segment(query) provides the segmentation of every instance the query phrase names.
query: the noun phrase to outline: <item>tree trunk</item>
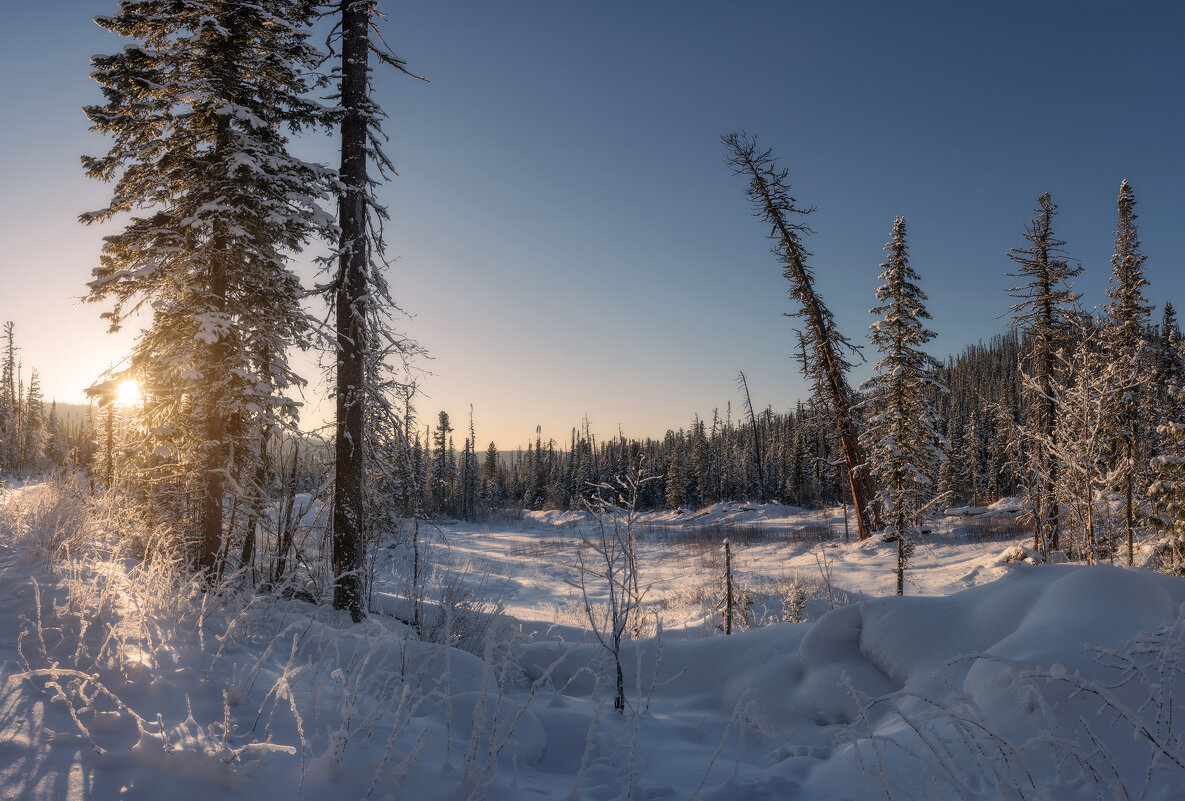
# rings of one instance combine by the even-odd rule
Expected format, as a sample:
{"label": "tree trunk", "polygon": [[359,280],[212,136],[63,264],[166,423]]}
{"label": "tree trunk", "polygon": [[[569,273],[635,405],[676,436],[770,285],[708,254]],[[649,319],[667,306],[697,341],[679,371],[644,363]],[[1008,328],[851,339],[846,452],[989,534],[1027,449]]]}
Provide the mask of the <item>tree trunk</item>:
{"label": "tree trunk", "polygon": [[731,634],[733,613],[733,588],[731,564],[731,552],[729,540],[725,539],[724,543],[725,563],[725,590],[726,588],[724,626],[726,636]]}
{"label": "tree trunk", "polygon": [[620,653],[618,650],[615,654],[616,674],[616,690],[614,706],[616,711],[624,712],[625,707],[623,670],[621,664]]}
{"label": "tree trunk", "polygon": [[780,208],[774,202],[765,180],[755,164],[750,161],[750,170],[754,179],[754,187],[762,197],[767,215],[774,221],[780,240],[780,245],[786,254],[786,272],[801,286],[807,288],[801,299],[818,357],[823,369],[828,398],[836,418],[836,425],[841,441],[861,540],[867,539],[871,532],[869,501],[872,495],[864,468],[862,452],[853,428],[851,409],[840,362],[836,357],[834,347],[818,297],[815,293],[800,252],[794,245],[795,240]]}
{"label": "tree trunk", "polygon": [[253,500],[240,555],[240,566],[249,569],[254,583],[253,563],[256,543],[256,532],[263,518],[263,505],[266,494],[265,488],[268,483],[268,433],[264,430],[260,435],[259,444],[258,463],[256,467],[256,489],[257,497]]}
{"label": "tree trunk", "polygon": [[901,533],[898,531],[897,542],[897,560],[896,583],[896,595],[903,596],[904,582],[903,584],[905,558],[904,553],[904,539]]}
{"label": "tree trunk", "polygon": [[[220,384],[225,375],[228,346],[224,334],[221,330],[207,350],[205,367],[207,384],[206,461],[204,468],[198,564],[208,581],[213,581],[217,573],[216,565],[223,535],[223,505],[225,490],[225,474],[228,464],[229,451],[226,441],[226,418]],[[215,220],[212,234],[209,291],[214,313],[220,317],[227,315],[228,287],[227,271],[232,254],[232,244],[225,221]],[[229,101],[237,69],[234,56],[238,45],[234,42],[236,15],[232,9],[229,17],[218,20],[230,31],[221,60],[226,73],[223,100]],[[222,112],[217,121],[214,162],[221,167],[233,144],[230,116]]]}
{"label": "tree trunk", "polygon": [[336,387],[335,489],[333,519],[333,540],[334,608],[348,610],[356,623],[364,617],[362,584],[363,550],[363,431],[365,337],[364,312],[368,258],[366,223],[367,157],[366,149],[367,121],[363,111],[367,100],[368,42],[371,3],[354,0],[342,0],[342,66],[341,99],[344,115],[341,127],[342,153],[340,177],[345,188],[339,204],[340,240],[340,263],[336,299],[337,368]]}
{"label": "tree trunk", "polygon": [[[226,344],[221,334],[209,347],[206,368],[208,379],[214,386],[209,396],[206,427],[206,458],[203,474],[203,490],[201,512],[201,535],[198,558],[199,567],[210,582],[214,579],[223,532],[224,472],[227,466],[226,424],[221,393],[217,388],[226,360]],[[210,290],[215,312],[220,315],[226,314],[227,296],[226,260],[228,248],[224,236],[216,230]],[[229,135],[229,120],[224,120],[219,124],[225,129],[219,133],[219,139]]]}
{"label": "tree trunk", "polygon": [[1093,488],[1088,484],[1086,489],[1087,495],[1086,517],[1087,521],[1087,546],[1093,564],[1099,563],[1097,550],[1093,501]]}
{"label": "tree trunk", "polygon": [[1130,566],[1134,565],[1134,538],[1133,531],[1134,525],[1133,502],[1133,488],[1135,463],[1133,442],[1129,439],[1128,444],[1128,458],[1129,462],[1125,484],[1125,519],[1127,542],[1127,564]]}

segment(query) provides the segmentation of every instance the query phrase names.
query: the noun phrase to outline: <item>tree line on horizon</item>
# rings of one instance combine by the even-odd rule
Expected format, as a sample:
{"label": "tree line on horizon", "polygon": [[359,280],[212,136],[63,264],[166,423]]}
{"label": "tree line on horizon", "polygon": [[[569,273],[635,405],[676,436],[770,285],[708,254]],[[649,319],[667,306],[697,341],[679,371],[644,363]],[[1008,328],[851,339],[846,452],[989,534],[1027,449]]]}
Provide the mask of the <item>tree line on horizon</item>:
{"label": "tree line on horizon", "polygon": [[56,400],[46,405],[38,370],[34,368],[25,382],[13,321],[6,321],[0,331],[0,474],[22,475],[61,469],[71,465],[86,466],[93,462],[97,448],[93,410],[88,410],[86,417],[69,419],[60,414]]}

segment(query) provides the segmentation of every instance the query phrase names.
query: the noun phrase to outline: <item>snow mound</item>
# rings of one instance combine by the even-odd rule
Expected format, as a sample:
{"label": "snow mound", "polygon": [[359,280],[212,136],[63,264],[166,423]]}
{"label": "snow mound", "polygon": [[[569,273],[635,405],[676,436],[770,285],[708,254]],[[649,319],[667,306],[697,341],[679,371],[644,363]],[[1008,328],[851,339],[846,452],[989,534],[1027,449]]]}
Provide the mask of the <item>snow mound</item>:
{"label": "snow mound", "polygon": [[[732,714],[769,742],[766,764],[741,765],[739,784],[715,797],[842,798],[890,797],[894,788],[916,798],[1064,797],[1038,794],[1059,786],[1072,799],[1094,781],[1085,767],[1093,736],[1117,761],[1112,783],[1140,789],[1150,761],[1163,768],[1173,763],[1136,735],[1133,722],[1106,710],[1108,702],[1127,711],[1146,705],[1140,720],[1152,727],[1158,713],[1145,702],[1152,688],[1137,681],[1119,691],[1101,690],[1116,676],[1115,657],[1095,658],[1123,653],[1138,632],[1182,631],[1178,617],[1185,594],[1185,580],[1118,567],[1032,566],[1021,564],[1003,579],[946,597],[884,597],[833,610],[811,625],[786,623],[733,636],[663,644],[660,660],[652,640],[624,657],[628,683],[637,682],[635,665],[642,664],[642,678],[658,677],[650,709],[687,715]],[[1081,770],[1057,768],[1049,745],[1040,738],[1055,731],[1081,749]],[[563,646],[544,644],[524,648],[522,665],[530,676],[552,662]],[[597,656],[595,647],[573,648],[568,666],[586,665]],[[1156,786],[1185,779],[1185,771],[1156,772]],[[1179,635],[1162,647],[1180,657],[1185,649]],[[1170,696],[1162,701],[1180,715],[1185,704]],[[679,745],[671,742],[662,751],[674,759]],[[1074,756],[1072,746],[1062,743],[1060,757]],[[1033,792],[1017,797],[1013,782]]]}

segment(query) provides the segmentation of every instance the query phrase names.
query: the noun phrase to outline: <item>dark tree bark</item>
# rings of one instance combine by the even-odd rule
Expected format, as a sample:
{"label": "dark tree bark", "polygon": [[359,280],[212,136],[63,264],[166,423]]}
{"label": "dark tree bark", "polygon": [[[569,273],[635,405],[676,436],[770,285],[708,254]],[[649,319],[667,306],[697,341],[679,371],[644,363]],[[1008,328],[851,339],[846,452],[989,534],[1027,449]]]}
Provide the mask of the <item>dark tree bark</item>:
{"label": "dark tree bark", "polygon": [[[217,563],[223,537],[225,481],[229,451],[226,440],[226,420],[224,415],[221,388],[228,348],[224,333],[220,333],[215,341],[209,345],[206,356],[207,384],[209,390],[206,427],[206,462],[204,468],[201,516],[201,539],[197,563],[209,583],[213,582],[218,574]],[[225,223],[218,219],[214,225],[212,261],[210,265],[209,290],[211,310],[222,318],[227,314],[228,288],[227,268],[231,257]],[[230,34],[225,40],[222,52],[223,98],[229,101],[234,97],[234,87],[238,80],[237,58],[236,17],[233,7],[227,18],[222,21]],[[214,163],[221,163],[231,149],[231,120],[225,113],[217,121],[215,146],[212,155]]]}
{"label": "dark tree bark", "polygon": [[372,5],[371,1],[342,0],[342,44],[341,102],[344,113],[341,125],[342,158],[340,176],[344,189],[339,205],[340,239],[340,264],[336,290],[337,364],[335,474],[333,537],[334,607],[348,611],[356,622],[365,616],[362,581],[363,553],[363,419],[366,330],[363,307],[367,300],[366,272],[368,264],[366,221],[367,161],[367,121],[366,114],[369,46],[368,37]]}

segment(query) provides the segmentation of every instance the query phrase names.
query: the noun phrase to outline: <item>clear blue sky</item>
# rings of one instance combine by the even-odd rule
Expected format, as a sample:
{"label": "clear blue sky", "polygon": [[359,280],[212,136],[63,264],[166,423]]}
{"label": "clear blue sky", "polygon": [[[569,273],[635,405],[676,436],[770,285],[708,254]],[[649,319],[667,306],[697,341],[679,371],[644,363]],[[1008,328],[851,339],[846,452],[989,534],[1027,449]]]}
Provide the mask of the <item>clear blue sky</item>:
{"label": "clear blue sky", "polygon": [[[1152,303],[1185,302],[1185,103],[1185,5],[1178,2],[909,3],[439,2],[388,3],[387,39],[430,84],[386,74],[377,81],[399,174],[383,192],[394,218],[388,235],[393,295],[411,315],[403,327],[431,352],[420,416],[449,410],[459,431],[472,402],[481,444],[524,445],[537,424],[561,441],[586,413],[597,432],[656,437],[736,398],[735,372],[746,370],[756,405],[787,409],[806,389],[790,357],[794,341],[785,281],[742,194],[745,185],[724,168],[720,134],[744,127],[783,157],[800,202],[818,207],[811,246],[818,287],[846,333],[863,341],[884,245],[896,214],[908,218],[912,261],[929,295],[939,357],[1004,329],[1008,260],[1040,193],[1049,191],[1061,208],[1057,230],[1086,269],[1079,283],[1088,306],[1104,303],[1119,182],[1127,177],[1136,191]],[[78,212],[103,205],[109,189],[83,177],[77,156],[102,149],[78,108],[100,97],[88,74],[87,56],[123,45],[89,21],[116,2],[57,0],[8,8],[0,42],[4,123],[0,129],[2,276],[0,319],[16,319],[26,365],[39,367],[48,392],[65,401],[128,348],[129,339],[105,337],[96,307],[73,305],[97,259],[102,232],[75,223]],[[315,385],[308,392],[311,418],[328,410]]]}

